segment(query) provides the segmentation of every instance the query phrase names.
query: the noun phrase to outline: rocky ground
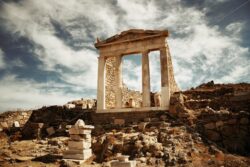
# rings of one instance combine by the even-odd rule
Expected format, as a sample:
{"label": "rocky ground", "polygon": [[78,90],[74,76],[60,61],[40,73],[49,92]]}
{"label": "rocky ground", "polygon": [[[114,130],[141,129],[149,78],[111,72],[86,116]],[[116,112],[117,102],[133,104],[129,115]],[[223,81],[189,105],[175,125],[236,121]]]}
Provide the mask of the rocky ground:
{"label": "rocky ground", "polygon": [[[250,89],[249,84],[227,85],[216,85],[210,82],[191,90],[175,94],[171,99],[171,107],[170,112],[166,113],[162,112],[152,117],[147,117],[136,122],[122,124],[96,124],[92,134],[92,148],[94,153],[93,157],[80,166],[109,166],[110,161],[116,158],[117,153],[121,153],[125,155],[129,155],[131,160],[136,160],[138,167],[147,166],[190,166],[198,167],[202,166],[221,167],[245,167],[250,166],[249,133],[249,103],[248,93]],[[41,131],[42,136],[36,135],[31,139],[24,139],[23,135],[23,127],[11,127],[13,128],[3,129],[0,133],[0,166],[19,166],[23,167],[34,166],[77,166],[76,163],[63,162],[62,157],[62,153],[67,147],[68,134],[59,129],[49,136],[48,132]],[[237,135],[224,136],[224,130],[233,129]],[[233,148],[226,147],[228,144],[224,141],[230,141]],[[221,121],[218,127],[217,121]],[[242,143],[239,147],[236,143]],[[208,135],[212,133],[212,138]],[[218,133],[217,138],[213,138]],[[244,148],[240,148],[243,144]],[[51,122],[50,126],[54,123]]]}

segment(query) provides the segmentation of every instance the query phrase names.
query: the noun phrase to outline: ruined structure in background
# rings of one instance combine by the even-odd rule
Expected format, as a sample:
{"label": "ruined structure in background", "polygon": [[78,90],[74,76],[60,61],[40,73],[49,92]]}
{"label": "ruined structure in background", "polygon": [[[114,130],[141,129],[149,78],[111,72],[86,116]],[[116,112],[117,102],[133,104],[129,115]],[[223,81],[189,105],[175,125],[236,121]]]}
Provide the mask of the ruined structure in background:
{"label": "ruined structure in background", "polygon": [[[166,42],[166,38],[168,35],[168,31],[145,30],[131,29],[132,30],[125,31],[118,35],[109,38],[103,41],[98,40],[95,46],[100,51],[100,55],[98,65],[98,77],[97,112],[115,112],[138,111],[161,110],[169,110],[170,95],[179,90],[174,78],[172,62],[168,46]],[[140,92],[130,90],[122,83],[122,57],[130,54],[134,54],[136,53],[141,54],[142,60],[142,95]],[[156,105],[151,104],[150,80],[149,57],[149,52],[160,50],[161,74],[161,93],[154,99],[158,100]]]}

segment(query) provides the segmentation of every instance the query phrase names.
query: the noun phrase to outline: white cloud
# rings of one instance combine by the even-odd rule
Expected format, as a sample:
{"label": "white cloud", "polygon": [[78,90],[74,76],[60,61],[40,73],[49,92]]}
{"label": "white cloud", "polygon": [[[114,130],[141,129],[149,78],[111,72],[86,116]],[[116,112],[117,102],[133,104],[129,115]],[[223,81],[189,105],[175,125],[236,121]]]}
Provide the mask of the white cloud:
{"label": "white cloud", "polygon": [[11,110],[19,108],[30,109],[41,107],[45,105],[53,105],[57,104],[60,105],[64,104],[69,101],[76,98],[77,97],[66,95],[67,94],[62,94],[62,92],[48,92],[44,91],[44,89],[47,85],[35,82],[36,81],[29,80],[17,79],[15,75],[10,75],[5,77],[0,80],[0,91],[2,95],[0,98],[0,112],[2,111]]}
{"label": "white cloud", "polygon": [[[123,58],[122,65],[122,77],[123,81],[126,85],[129,88],[133,90],[141,91],[142,90],[142,86],[141,63],[137,64],[135,62],[132,58],[132,56],[126,56],[127,57]],[[133,55],[133,56],[137,56],[141,57],[141,55]]]}
{"label": "white cloud", "polygon": [[0,47],[0,69],[4,68],[5,67],[4,54],[4,53]]}

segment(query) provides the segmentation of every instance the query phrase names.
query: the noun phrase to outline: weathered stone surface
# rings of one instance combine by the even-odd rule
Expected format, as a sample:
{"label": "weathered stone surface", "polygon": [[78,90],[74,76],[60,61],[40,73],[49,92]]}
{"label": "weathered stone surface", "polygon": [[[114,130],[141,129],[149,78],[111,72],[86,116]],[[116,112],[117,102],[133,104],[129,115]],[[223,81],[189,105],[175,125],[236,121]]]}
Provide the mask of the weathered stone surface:
{"label": "weathered stone surface", "polygon": [[21,126],[20,125],[18,121],[14,121],[13,126],[17,128]]}
{"label": "weathered stone surface", "polygon": [[66,150],[63,154],[63,158],[67,159],[71,159],[84,160],[90,158],[92,155],[92,150],[90,149],[87,149],[83,150],[79,151],[81,150]]}
{"label": "weathered stone surface", "polygon": [[87,129],[80,129],[76,128],[72,128],[70,129],[69,130],[69,134],[77,134],[75,135],[82,134],[91,134],[91,130]]}
{"label": "weathered stone surface", "polygon": [[136,167],[136,161],[121,162],[119,161],[114,161],[110,163],[111,165],[111,167]]}
{"label": "weathered stone surface", "polygon": [[84,121],[80,119],[79,118],[75,124],[75,127],[79,127],[83,128],[85,125]]}
{"label": "weathered stone surface", "polygon": [[54,127],[50,127],[46,129],[46,130],[48,134],[48,135],[52,135],[56,132],[55,131]]}
{"label": "weathered stone surface", "polygon": [[215,131],[211,130],[207,130],[206,129],[205,134],[209,139],[213,141],[217,141],[221,140],[221,137],[219,133]]}
{"label": "weathered stone surface", "polygon": [[8,126],[7,122],[0,122],[1,127],[6,128],[8,128]]}
{"label": "weathered stone surface", "polygon": [[213,123],[208,123],[204,125],[205,129],[215,129],[216,125],[215,127],[215,123],[211,122]]}
{"label": "weathered stone surface", "polygon": [[75,141],[72,140],[68,141],[68,147],[71,149],[87,149],[91,147],[91,143],[90,142],[80,141]]}
{"label": "weathered stone surface", "polygon": [[114,124],[117,125],[121,126],[125,124],[125,120],[123,119],[114,119]]}
{"label": "weathered stone surface", "polygon": [[227,124],[236,124],[237,123],[237,119],[231,119],[227,121]]}
{"label": "weathered stone surface", "polygon": [[217,128],[221,127],[225,124],[224,123],[223,121],[218,121],[215,123],[216,127]]}
{"label": "weathered stone surface", "polygon": [[148,123],[146,122],[142,122],[138,124],[138,129],[143,131]]}
{"label": "weathered stone surface", "polygon": [[249,123],[249,119],[247,118],[241,118],[240,120],[240,124],[244,124],[244,125]]}
{"label": "weathered stone surface", "polygon": [[91,142],[91,135],[89,134],[75,135],[71,134],[70,137],[71,140],[74,140],[78,141],[83,140],[87,142]]}

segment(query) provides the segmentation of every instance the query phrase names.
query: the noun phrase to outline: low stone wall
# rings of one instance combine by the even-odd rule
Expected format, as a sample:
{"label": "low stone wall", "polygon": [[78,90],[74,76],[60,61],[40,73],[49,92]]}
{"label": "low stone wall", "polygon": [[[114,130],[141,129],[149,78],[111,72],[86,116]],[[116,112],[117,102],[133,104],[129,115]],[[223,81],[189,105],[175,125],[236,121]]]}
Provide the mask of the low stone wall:
{"label": "low stone wall", "polygon": [[91,123],[91,120],[90,113],[95,111],[95,109],[85,109],[73,108],[69,109],[62,106],[51,106],[49,107],[44,107],[40,109],[34,110],[28,121],[22,130],[22,134],[24,138],[36,138],[37,136],[44,137],[48,136],[53,135],[65,134],[66,126],[70,124],[73,125],[78,119],[82,119],[87,123]]}
{"label": "low stone wall", "polygon": [[32,111],[12,111],[14,112],[9,111],[9,112],[2,113],[0,116],[0,130],[8,129],[15,126],[16,127],[23,127],[28,120],[30,116],[32,113]]}
{"label": "low stone wall", "polygon": [[200,115],[197,120],[196,126],[198,131],[202,134],[208,139],[215,142],[219,145],[227,149],[229,152],[243,154],[243,155],[248,154],[250,153],[250,114],[242,111],[238,113],[227,113],[229,112],[221,113],[220,112],[214,113],[205,113]]}
{"label": "low stone wall", "polygon": [[108,124],[114,123],[115,119],[122,119],[126,123],[138,122],[144,119],[145,118],[156,117],[156,115],[159,115],[163,112],[159,111],[148,111],[146,112],[132,112],[108,113],[92,113],[91,117],[94,124]]}

